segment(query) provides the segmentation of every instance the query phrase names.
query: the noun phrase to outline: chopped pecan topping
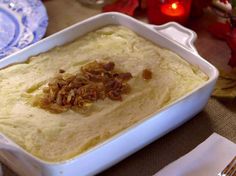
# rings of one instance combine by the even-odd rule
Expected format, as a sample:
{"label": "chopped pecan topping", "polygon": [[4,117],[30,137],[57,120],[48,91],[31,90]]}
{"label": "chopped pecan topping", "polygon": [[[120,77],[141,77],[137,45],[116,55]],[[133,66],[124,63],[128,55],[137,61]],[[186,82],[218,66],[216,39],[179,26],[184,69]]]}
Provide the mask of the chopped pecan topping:
{"label": "chopped pecan topping", "polygon": [[113,62],[109,62],[109,63],[103,65],[103,68],[107,71],[112,71],[114,69],[115,65]]}
{"label": "chopped pecan topping", "polygon": [[65,73],[65,70],[61,69],[59,69],[59,73]]}
{"label": "chopped pecan topping", "polygon": [[94,102],[98,100],[104,100],[106,97],[112,100],[121,101],[122,99],[122,94],[126,94],[130,92],[130,87],[127,81],[129,81],[132,77],[131,73],[128,72],[126,73],[115,71],[115,65],[113,62],[103,63],[99,63],[95,61],[85,65],[86,66],[81,67],[80,72],[74,75],[66,73],[64,70],[59,69],[59,75],[49,81],[48,85],[43,89],[43,93],[36,103],[36,105],[40,107],[48,110],[55,113],[59,113],[64,112],[70,109],[78,111],[82,109],[89,108],[92,104]]}
{"label": "chopped pecan topping", "polygon": [[150,70],[146,69],[144,69],[142,75],[143,79],[148,80],[152,79],[152,72]]}
{"label": "chopped pecan topping", "polygon": [[108,92],[108,97],[112,100],[122,100],[122,98],[120,92],[113,90],[112,90]]}
{"label": "chopped pecan topping", "polygon": [[126,80],[128,80],[132,78],[132,77],[131,73],[127,72],[128,73],[121,73],[118,75],[118,79],[119,78],[125,81]]}

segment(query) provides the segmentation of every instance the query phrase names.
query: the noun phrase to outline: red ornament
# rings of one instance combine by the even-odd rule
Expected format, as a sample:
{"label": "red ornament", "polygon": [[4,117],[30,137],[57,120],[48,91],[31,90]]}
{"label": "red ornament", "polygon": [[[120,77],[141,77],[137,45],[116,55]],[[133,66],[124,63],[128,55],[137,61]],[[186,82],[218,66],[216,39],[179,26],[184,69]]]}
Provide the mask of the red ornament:
{"label": "red ornament", "polygon": [[117,0],[115,3],[111,4],[109,4],[103,7],[103,12],[109,12],[114,11],[124,13],[131,16],[134,16],[135,9],[139,6],[139,0]]}
{"label": "red ornament", "polygon": [[219,1],[225,4],[229,3],[228,2],[228,0],[221,0]]}
{"label": "red ornament", "polygon": [[193,0],[192,2],[191,13],[191,17],[197,18],[198,17],[202,16],[203,14],[203,9],[212,4],[212,0]]}
{"label": "red ornament", "polygon": [[227,44],[231,50],[231,57],[228,64],[233,67],[236,67],[236,29],[234,28],[232,29],[229,22],[223,23],[217,22],[213,24],[208,28],[208,29],[211,34],[215,37],[219,39],[223,40],[227,42]]}
{"label": "red ornament", "polygon": [[236,67],[236,29],[232,29],[228,35],[227,36],[226,41],[231,50],[231,57],[229,61],[229,65],[233,67]]}
{"label": "red ornament", "polygon": [[228,22],[225,23],[217,22],[212,24],[208,27],[208,31],[215,37],[222,40],[226,40],[227,33],[228,34],[229,34],[231,30],[230,23]]}

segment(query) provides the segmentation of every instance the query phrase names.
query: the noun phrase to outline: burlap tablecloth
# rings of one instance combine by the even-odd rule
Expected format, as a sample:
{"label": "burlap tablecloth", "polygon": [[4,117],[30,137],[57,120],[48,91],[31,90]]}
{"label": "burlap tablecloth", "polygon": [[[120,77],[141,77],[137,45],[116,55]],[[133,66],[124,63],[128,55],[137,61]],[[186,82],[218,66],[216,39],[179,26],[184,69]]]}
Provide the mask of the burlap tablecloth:
{"label": "burlap tablecloth", "polygon": [[[147,176],[155,173],[164,166],[190,151],[214,132],[218,133],[223,136],[226,137],[236,143],[236,106],[235,101],[227,102],[219,101],[213,98],[210,98],[208,103],[202,112],[186,123],[177,129],[173,131],[134,154],[121,162],[100,174],[98,175],[117,176]],[[77,22],[99,13],[100,13],[100,9],[92,9],[83,7],[75,0],[49,0],[45,2],[49,17],[49,24],[46,36],[48,36],[60,30]],[[217,40],[211,37],[206,30],[207,25],[215,20],[215,16],[207,12],[201,19],[192,21],[187,25],[198,33],[198,38],[195,44],[200,54],[201,55],[219,68],[227,69],[227,59],[230,54],[230,52],[225,43]],[[3,168],[4,176],[16,176],[5,165]],[[140,18],[145,21],[147,20]]]}

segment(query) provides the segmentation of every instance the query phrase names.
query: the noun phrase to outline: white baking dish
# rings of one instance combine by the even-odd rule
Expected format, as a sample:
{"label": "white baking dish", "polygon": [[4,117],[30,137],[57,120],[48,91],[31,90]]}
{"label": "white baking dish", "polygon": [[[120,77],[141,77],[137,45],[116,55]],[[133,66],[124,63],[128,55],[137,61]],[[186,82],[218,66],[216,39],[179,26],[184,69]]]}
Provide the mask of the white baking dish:
{"label": "white baking dish", "polygon": [[40,41],[0,61],[0,68],[14,63],[26,61],[29,57],[46,51],[58,45],[62,45],[73,40],[78,37],[104,26],[112,24],[119,24],[127,27],[139,34],[145,38],[154,42],[163,47],[168,48],[181,56],[190,63],[197,66],[209,76],[209,80],[200,87],[189,93],[185,96],[169,105],[157,113],[125,130],[112,138],[73,159],[64,162],[52,163],[43,161],[31,155],[15,144],[4,135],[0,135],[0,159],[17,173],[22,176],[72,176],[93,175],[111,166],[153,141],[179,126],[188,120],[203,109],[212,91],[219,73],[216,68],[199,56],[193,44],[196,37],[195,33],[187,29],[176,23],[171,23],[161,26],[156,26],[145,24],[130,17],[119,13],[105,13],[93,17],[74,25]]}

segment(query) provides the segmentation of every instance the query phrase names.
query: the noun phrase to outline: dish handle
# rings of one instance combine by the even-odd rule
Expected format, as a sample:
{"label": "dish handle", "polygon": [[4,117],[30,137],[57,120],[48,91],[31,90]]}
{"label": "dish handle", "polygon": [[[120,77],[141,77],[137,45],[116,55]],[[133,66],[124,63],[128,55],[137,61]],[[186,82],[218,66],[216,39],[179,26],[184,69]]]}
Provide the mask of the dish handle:
{"label": "dish handle", "polygon": [[193,31],[175,22],[170,22],[163,25],[158,25],[146,24],[149,28],[153,29],[163,36],[168,38],[169,39],[179,43],[179,44],[183,46],[187,49],[196,54],[199,55],[196,48],[195,49],[194,43],[197,37],[196,33]]}

